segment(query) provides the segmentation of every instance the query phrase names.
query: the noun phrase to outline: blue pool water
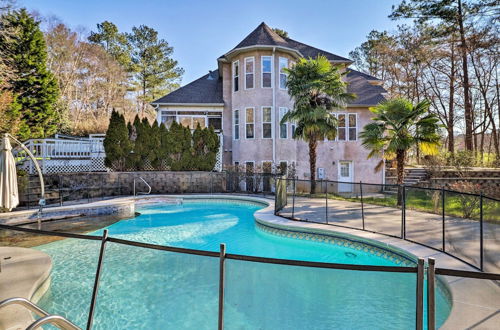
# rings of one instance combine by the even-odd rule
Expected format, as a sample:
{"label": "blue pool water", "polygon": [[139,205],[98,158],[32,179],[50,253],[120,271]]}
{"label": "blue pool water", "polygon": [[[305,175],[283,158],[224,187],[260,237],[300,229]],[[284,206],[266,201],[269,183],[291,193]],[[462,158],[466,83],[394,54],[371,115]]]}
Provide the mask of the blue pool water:
{"label": "blue pool water", "polygon": [[[286,266],[226,260],[225,329],[411,329],[415,323],[415,274],[350,271]],[[94,329],[217,329],[219,258],[196,256],[107,243],[94,322]],[[313,261],[381,265],[400,265],[402,262],[369,252],[369,247],[360,250],[321,242],[278,236],[255,225],[252,213],[263,207],[259,204],[221,201],[192,201],[179,205],[152,204],[138,209],[141,214],[133,219],[123,220],[107,227],[110,236],[136,241],[196,249],[218,251],[220,243],[226,243],[228,253]],[[50,291],[42,298],[41,305],[51,313],[64,315],[82,327],[86,325],[100,242],[67,239],[37,247],[52,256],[54,264]],[[437,323],[442,324],[449,313],[450,305],[442,290],[437,297]],[[101,230],[91,234],[102,234]]]}

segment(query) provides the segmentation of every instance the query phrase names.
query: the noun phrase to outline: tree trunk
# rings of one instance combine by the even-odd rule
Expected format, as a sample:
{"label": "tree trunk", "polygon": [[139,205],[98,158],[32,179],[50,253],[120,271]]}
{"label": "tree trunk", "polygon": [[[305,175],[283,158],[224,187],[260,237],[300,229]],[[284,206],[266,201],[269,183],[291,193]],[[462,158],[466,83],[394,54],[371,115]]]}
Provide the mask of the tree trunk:
{"label": "tree trunk", "polygon": [[398,192],[397,205],[400,206],[402,205],[403,195],[403,193],[401,185],[403,185],[404,181],[404,177],[405,155],[405,150],[397,150],[396,155],[397,176]]}
{"label": "tree trunk", "polygon": [[454,49],[453,40],[452,42],[451,49],[451,70],[450,74],[449,95],[449,106],[447,126],[448,138],[448,150],[453,156],[454,152],[454,143],[455,145],[454,136],[454,104],[455,82],[455,72]]}
{"label": "tree trunk", "polygon": [[458,13],[457,18],[459,26],[459,30],[461,43],[461,55],[462,59],[463,79],[464,97],[465,105],[464,103],[465,126],[465,146],[466,150],[473,151],[473,119],[471,102],[470,97],[470,91],[468,71],[467,54],[467,48],[465,36],[464,25],[464,20],[462,8],[462,0],[458,0]]}
{"label": "tree trunk", "polygon": [[316,184],[315,179],[316,181],[316,156],[317,142],[315,138],[310,138],[308,143],[309,147],[309,158],[310,166],[311,186],[311,190],[310,192],[311,194],[315,192],[315,188]]}

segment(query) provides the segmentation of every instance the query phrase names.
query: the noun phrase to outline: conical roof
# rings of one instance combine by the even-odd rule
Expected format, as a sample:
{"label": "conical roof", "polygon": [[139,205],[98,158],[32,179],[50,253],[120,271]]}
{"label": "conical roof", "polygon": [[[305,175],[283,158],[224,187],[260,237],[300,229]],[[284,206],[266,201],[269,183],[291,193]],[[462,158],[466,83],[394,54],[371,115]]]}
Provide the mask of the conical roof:
{"label": "conical roof", "polygon": [[271,28],[263,22],[231,50],[225,55],[220,58],[222,58],[240,49],[252,47],[282,47],[295,52],[300,56],[307,57],[317,57],[318,55],[322,55],[326,57],[331,61],[339,62],[352,63],[352,60],[328,52],[308,45],[286,37],[284,38],[279,35]]}

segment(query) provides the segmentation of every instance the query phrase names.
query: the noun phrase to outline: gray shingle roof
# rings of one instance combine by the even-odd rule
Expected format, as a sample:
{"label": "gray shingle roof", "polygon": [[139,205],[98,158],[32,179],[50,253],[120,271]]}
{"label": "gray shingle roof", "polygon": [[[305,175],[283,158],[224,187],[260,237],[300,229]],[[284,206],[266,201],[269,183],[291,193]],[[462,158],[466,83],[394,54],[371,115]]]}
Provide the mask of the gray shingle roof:
{"label": "gray shingle roof", "polygon": [[304,57],[309,58],[309,57],[314,58],[320,55],[325,56],[328,60],[341,62],[352,63],[352,60],[342,57],[320,49],[316,48],[289,38],[285,38],[289,45],[289,47],[298,50]]}
{"label": "gray shingle roof", "polygon": [[205,75],[198,79],[168,94],[157,100],[152,102],[152,104],[163,103],[170,103],[175,104],[190,103],[213,104],[223,104],[222,89],[222,81],[220,78],[218,70],[215,70],[210,73]]}
{"label": "gray shingle roof", "polygon": [[352,60],[328,52],[308,45],[289,38],[284,38],[280,36],[267,25],[263,22],[235,47],[231,51],[241,48],[256,46],[280,46],[296,50],[301,53],[305,57],[316,57],[319,55],[323,55],[331,61],[336,61],[341,62],[352,63]]}
{"label": "gray shingle roof", "polygon": [[356,99],[349,104],[354,105],[359,105],[370,106],[375,105],[385,100],[383,93],[386,93],[386,91],[382,86],[378,85],[373,85],[368,82],[368,80],[378,80],[376,78],[358,71],[348,69],[349,71],[346,76],[346,81],[348,82],[348,86],[347,90],[348,92],[356,94]]}
{"label": "gray shingle roof", "polygon": [[287,41],[275,32],[268,26],[263,22],[246,37],[235,47],[233,49],[243,48],[246,47],[258,45],[264,45],[275,46],[290,47]]}

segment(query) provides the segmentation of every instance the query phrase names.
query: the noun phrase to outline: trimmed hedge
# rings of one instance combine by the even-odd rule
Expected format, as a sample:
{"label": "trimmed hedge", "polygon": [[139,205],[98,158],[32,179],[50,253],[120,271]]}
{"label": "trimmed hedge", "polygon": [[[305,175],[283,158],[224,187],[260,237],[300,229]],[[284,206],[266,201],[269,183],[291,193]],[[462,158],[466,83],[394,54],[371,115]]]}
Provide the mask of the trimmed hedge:
{"label": "trimmed hedge", "polygon": [[151,125],[146,118],[141,121],[137,115],[134,122],[126,124],[123,116],[113,111],[104,142],[104,146],[106,154],[105,162],[108,167],[116,171],[138,170],[211,171],[215,166],[217,152],[220,146],[219,138],[212,127],[202,129],[199,125],[193,132],[188,128],[174,122],[168,130],[164,124],[158,125],[157,120]]}

